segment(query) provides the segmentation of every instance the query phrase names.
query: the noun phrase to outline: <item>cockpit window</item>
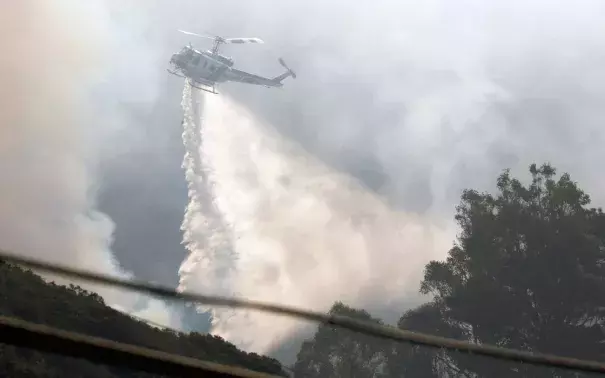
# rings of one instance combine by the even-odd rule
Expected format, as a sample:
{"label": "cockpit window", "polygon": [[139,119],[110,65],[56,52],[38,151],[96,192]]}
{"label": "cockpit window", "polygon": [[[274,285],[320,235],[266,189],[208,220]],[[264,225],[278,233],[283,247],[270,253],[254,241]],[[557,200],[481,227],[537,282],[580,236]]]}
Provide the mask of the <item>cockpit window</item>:
{"label": "cockpit window", "polygon": [[193,51],[192,53],[191,49],[185,48],[183,49],[182,49],[180,53],[184,61],[188,61],[192,59],[193,57]]}

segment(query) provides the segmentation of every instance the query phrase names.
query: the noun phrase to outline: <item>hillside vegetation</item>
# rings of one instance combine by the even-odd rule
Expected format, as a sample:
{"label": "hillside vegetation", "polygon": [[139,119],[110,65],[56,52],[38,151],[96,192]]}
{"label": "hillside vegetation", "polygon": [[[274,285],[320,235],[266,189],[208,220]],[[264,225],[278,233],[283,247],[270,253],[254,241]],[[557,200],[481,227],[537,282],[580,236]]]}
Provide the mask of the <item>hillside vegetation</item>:
{"label": "hillside vegetation", "polygon": [[[179,334],[172,331],[157,329],[105,305],[101,297],[94,293],[88,292],[77,286],[67,287],[45,282],[42,278],[32,272],[13,265],[0,262],[0,314],[47,325],[70,331],[83,333],[116,341],[220,363],[242,367],[261,372],[283,375],[279,362],[273,359],[243,352],[219,337],[197,333]],[[27,349],[0,344],[0,376],[11,377],[83,377],[98,378],[127,377],[152,377],[150,374],[108,366],[94,364],[88,361],[42,353]]]}

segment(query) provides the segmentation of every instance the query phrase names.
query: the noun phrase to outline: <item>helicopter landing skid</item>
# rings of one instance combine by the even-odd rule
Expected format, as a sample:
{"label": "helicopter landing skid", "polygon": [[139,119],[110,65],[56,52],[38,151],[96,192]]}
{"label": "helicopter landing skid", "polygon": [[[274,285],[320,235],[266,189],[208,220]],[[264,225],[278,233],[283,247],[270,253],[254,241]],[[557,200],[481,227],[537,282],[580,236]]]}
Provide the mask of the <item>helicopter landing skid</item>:
{"label": "helicopter landing skid", "polygon": [[190,85],[194,88],[196,88],[206,92],[214,94],[218,94],[218,92],[214,90],[214,87],[212,87],[212,90],[204,88],[205,87],[199,87],[196,85],[190,82],[189,81],[189,85]]}
{"label": "helicopter landing skid", "polygon": [[167,69],[167,71],[171,74],[182,78],[186,78],[187,77],[183,75],[178,73],[178,72],[170,70],[171,69]]}
{"label": "helicopter landing skid", "polygon": [[172,70],[168,69],[167,70],[169,73],[179,77],[187,79],[188,83],[193,87],[213,94],[219,94],[215,89],[214,85],[211,86],[212,90],[197,85],[203,85],[205,84],[198,83],[184,75]]}
{"label": "helicopter landing skid", "polygon": [[193,87],[207,92],[209,93],[216,94],[220,94],[215,90],[214,86],[210,87],[212,88],[212,90],[205,88],[201,86],[198,86],[194,84],[195,82],[191,80],[189,80],[189,84]]}

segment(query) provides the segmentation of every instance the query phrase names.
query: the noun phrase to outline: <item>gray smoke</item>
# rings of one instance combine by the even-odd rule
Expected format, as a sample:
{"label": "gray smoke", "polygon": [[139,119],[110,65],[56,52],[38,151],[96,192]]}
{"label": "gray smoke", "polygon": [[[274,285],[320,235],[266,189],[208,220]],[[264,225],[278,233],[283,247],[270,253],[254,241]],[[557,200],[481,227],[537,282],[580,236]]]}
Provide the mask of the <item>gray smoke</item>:
{"label": "gray smoke", "polygon": [[[0,95],[0,174],[2,178],[0,193],[0,248],[17,253],[88,270],[125,277],[131,275],[121,269],[110,249],[114,224],[108,216],[97,210],[95,198],[95,171],[100,152],[96,140],[98,123],[94,122],[98,111],[90,96],[91,91],[100,80],[112,51],[110,32],[103,4],[95,1],[85,2],[67,0],[56,2],[26,0],[5,3],[0,18],[3,29],[0,38],[3,54],[0,64],[0,77],[2,84]],[[164,324],[173,324],[170,315],[161,302],[107,288],[79,283],[84,287],[98,291],[110,305],[150,318]]]}

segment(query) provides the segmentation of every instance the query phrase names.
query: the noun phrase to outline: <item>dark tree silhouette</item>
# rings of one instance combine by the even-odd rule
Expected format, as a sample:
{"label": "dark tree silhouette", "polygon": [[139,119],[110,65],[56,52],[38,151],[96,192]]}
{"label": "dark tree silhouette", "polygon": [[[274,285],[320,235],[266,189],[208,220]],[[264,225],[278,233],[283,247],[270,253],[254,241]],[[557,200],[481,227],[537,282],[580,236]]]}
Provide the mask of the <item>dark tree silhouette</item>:
{"label": "dark tree silhouette", "polygon": [[[220,363],[238,366],[261,372],[284,375],[281,365],[276,360],[238,350],[235,346],[216,336],[196,333],[186,334],[152,327],[125,314],[106,306],[100,296],[73,285],[67,287],[45,282],[42,278],[32,272],[10,264],[0,263],[0,314],[48,325],[66,330],[83,333],[116,341]],[[0,344],[0,375],[8,377],[82,377],[101,378],[124,377],[150,377],[150,374],[94,364],[84,360],[63,357]]]}
{"label": "dark tree silhouette", "polygon": [[[433,261],[427,265],[421,291],[435,295],[434,305],[440,307],[444,322],[456,325],[465,338],[471,341],[582,358],[602,360],[605,351],[603,330],[605,287],[604,261],[605,253],[605,217],[601,209],[589,208],[590,199],[566,173],[556,180],[554,168],[547,163],[538,168],[535,164],[530,167],[532,178],[531,184],[525,186],[506,171],[497,179],[497,196],[468,189],[464,192],[456,216],[461,232],[446,261]],[[555,372],[548,369],[500,363],[480,358],[453,357],[459,368],[485,377],[500,376],[506,371],[506,376],[564,376],[562,371]]]}
{"label": "dark tree silhouette", "polygon": [[[304,342],[297,357],[293,370],[296,377],[338,377],[365,378],[383,376],[381,369],[386,360],[383,341],[370,336],[339,328],[326,324],[321,324],[313,338]],[[381,321],[374,318],[364,310],[357,310],[349,307],[338,301],[333,306],[329,314],[345,316],[372,322],[381,323]]]}

